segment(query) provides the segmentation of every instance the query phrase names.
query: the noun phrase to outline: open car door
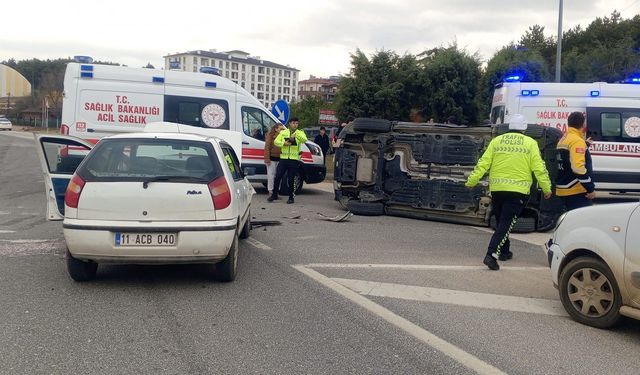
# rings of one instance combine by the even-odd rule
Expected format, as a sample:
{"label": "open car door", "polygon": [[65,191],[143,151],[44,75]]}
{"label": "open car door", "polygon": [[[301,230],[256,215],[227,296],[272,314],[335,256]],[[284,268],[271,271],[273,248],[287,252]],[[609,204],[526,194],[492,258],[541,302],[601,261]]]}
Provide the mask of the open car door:
{"label": "open car door", "polygon": [[46,191],[47,209],[46,216],[47,220],[54,221],[64,219],[64,199],[67,186],[77,168],[82,161],[93,147],[93,144],[75,137],[60,135],[34,134],[36,144],[36,148],[43,172]]}

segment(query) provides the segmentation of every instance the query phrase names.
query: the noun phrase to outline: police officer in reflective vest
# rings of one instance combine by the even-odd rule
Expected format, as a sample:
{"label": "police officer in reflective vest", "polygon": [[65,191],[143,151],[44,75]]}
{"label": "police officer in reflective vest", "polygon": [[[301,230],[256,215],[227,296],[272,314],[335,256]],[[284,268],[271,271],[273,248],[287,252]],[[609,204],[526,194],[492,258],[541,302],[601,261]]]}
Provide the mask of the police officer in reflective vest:
{"label": "police officer in reflective vest", "polygon": [[516,114],[511,117],[508,132],[497,137],[492,140],[469,177],[465,185],[470,188],[475,187],[489,169],[489,184],[492,200],[492,213],[496,215],[497,223],[496,230],[491,238],[485,258],[483,263],[491,270],[500,270],[497,260],[506,261],[513,257],[510,247],[509,235],[521,212],[528,201],[534,174],[546,200],[551,197],[551,184],[545,164],[541,157],[537,142],[523,133],[527,128],[526,120],[522,115]]}
{"label": "police officer in reflective vest", "polygon": [[278,165],[274,182],[274,188],[272,194],[268,199],[269,202],[278,199],[278,192],[283,175],[287,172],[289,191],[289,197],[287,204],[294,203],[295,185],[294,187],[295,176],[299,175],[300,161],[300,147],[307,141],[307,137],[303,130],[298,128],[299,123],[298,118],[294,117],[289,120],[288,127],[280,132],[274,141],[274,145],[281,148],[280,161]]}
{"label": "police officer in reflective vest", "polygon": [[592,201],[595,197],[595,185],[591,177],[592,173],[592,164],[590,155],[584,133],[585,128],[585,116],[580,112],[572,112],[568,118],[568,131],[558,143],[557,148],[558,172],[556,184],[556,195],[562,199],[567,210],[569,210],[592,205]]}

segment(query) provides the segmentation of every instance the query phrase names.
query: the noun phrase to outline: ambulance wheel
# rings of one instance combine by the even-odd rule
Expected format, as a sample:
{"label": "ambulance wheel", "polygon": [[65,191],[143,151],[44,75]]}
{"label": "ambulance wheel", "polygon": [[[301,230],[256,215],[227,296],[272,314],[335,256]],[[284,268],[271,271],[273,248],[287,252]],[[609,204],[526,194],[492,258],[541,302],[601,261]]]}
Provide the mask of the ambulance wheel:
{"label": "ambulance wheel", "polygon": [[347,210],[351,212],[356,215],[365,216],[379,216],[384,215],[384,204],[380,202],[363,202],[359,200],[349,200],[347,203]]}
{"label": "ambulance wheel", "polygon": [[392,125],[390,121],[382,119],[364,118],[358,118],[353,121],[353,127],[354,131],[362,133],[370,132],[377,133],[383,133],[391,131]]}

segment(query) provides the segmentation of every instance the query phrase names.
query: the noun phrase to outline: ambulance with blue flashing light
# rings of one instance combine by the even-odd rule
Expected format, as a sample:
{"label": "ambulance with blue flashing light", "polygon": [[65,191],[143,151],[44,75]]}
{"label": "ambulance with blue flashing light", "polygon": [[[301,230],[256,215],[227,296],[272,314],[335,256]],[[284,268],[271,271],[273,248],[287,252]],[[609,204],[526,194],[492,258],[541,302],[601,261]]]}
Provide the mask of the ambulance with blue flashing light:
{"label": "ambulance with blue flashing light", "polygon": [[[202,67],[199,72],[190,72],[95,64],[90,57],[78,56],[76,62],[68,63],[65,74],[61,132],[95,143],[105,136],[126,132],[141,132],[148,123],[163,122],[178,123],[206,129],[230,130],[242,133],[242,167],[251,182],[266,183],[267,177],[264,161],[264,138],[269,130],[278,120],[260,102],[244,89],[230,80],[221,76],[215,67]],[[296,190],[300,190],[304,181],[309,184],[322,182],[327,174],[321,149],[313,141],[302,146],[301,180],[296,180]],[[61,162],[69,164],[69,169],[75,169],[74,150],[70,147],[67,153],[69,157]]]}
{"label": "ambulance with blue flashing light", "polygon": [[584,112],[587,124],[587,135],[593,142],[590,147],[593,164],[593,177],[598,191],[629,192],[640,192],[640,83],[640,78],[631,78],[621,85],[601,82],[589,83],[566,83],[520,82],[522,76],[514,75],[506,78],[504,82],[496,85],[491,108],[490,119],[493,124],[507,123],[513,114],[523,114],[529,122],[566,131],[568,115],[575,111]]}

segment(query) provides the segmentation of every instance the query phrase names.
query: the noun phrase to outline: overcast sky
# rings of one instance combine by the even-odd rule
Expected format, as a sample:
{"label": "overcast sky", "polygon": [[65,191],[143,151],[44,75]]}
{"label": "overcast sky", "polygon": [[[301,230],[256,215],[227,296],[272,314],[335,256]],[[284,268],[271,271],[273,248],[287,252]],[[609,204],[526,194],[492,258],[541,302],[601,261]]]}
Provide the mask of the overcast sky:
{"label": "overcast sky", "polygon": [[[4,0],[1,8],[0,59],[61,58],[77,55],[90,55],[96,60],[111,61],[132,66],[143,66],[149,62],[158,68],[163,66],[163,56],[172,53],[213,49],[220,51],[239,49],[267,60],[297,68],[304,79],[310,75],[325,76],[349,73],[350,55],[358,48],[369,55],[381,49],[392,50],[400,54],[417,54],[427,49],[455,42],[471,53],[478,52],[485,61],[502,46],[518,39],[531,25],[541,24],[549,36],[557,34],[558,0],[421,0],[270,0],[202,0],[155,2],[129,0],[91,1],[60,0],[56,1]],[[640,11],[640,0],[564,0],[564,30],[579,24],[585,27],[597,17],[608,16],[614,9],[622,12],[623,18],[631,18]]]}

